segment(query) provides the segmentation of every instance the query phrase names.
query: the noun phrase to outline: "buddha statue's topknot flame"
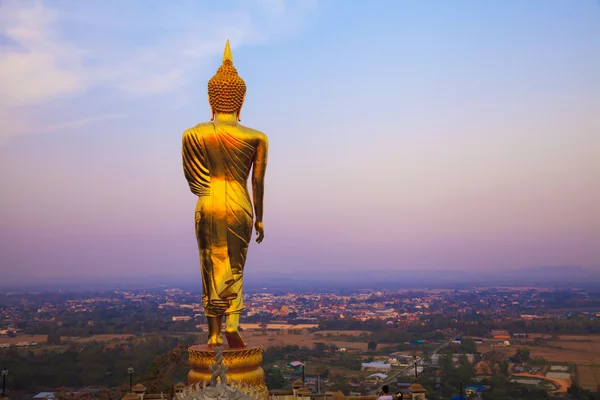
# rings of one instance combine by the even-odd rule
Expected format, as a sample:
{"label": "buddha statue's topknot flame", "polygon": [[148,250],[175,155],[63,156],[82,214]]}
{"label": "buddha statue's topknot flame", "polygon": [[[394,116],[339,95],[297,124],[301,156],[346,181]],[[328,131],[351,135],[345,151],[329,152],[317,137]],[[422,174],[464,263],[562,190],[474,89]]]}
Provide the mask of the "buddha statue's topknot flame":
{"label": "buddha statue's topknot flame", "polygon": [[239,77],[236,69],[233,64],[229,40],[227,40],[224,53],[222,64],[219,68],[214,76],[209,80],[208,85],[209,102],[214,112],[219,113],[236,113],[241,109],[246,91],[246,85],[243,79]]}

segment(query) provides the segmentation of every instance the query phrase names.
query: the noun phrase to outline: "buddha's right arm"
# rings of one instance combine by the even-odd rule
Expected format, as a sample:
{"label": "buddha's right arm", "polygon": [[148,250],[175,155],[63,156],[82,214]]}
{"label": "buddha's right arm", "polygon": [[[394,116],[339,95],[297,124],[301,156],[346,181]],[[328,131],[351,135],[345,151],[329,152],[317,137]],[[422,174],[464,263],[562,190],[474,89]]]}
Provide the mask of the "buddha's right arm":
{"label": "buddha's right arm", "polygon": [[192,130],[188,130],[183,134],[182,155],[184,174],[187,180],[191,191],[198,196],[205,194],[210,184],[210,175],[208,170],[205,166],[206,162],[205,152],[203,151],[202,142]]}
{"label": "buddha's right arm", "polygon": [[252,180],[252,185],[256,222],[261,224],[263,217],[263,208],[264,186],[264,179],[266,170],[268,154],[268,138],[263,134],[258,140],[258,145],[254,157]]}

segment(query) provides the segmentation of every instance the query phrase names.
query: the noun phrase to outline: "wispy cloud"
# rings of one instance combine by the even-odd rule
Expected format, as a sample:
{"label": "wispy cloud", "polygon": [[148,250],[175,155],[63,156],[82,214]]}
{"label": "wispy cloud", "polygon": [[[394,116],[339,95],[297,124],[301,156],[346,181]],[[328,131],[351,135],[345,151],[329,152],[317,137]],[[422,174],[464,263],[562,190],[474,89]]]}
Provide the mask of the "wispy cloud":
{"label": "wispy cloud", "polygon": [[100,115],[84,118],[74,120],[60,123],[56,124],[51,124],[47,125],[40,129],[39,133],[45,133],[58,131],[76,128],[92,123],[121,118],[125,115],[122,114],[114,113],[110,114]]}
{"label": "wispy cloud", "polygon": [[0,6],[0,33],[6,42],[0,49],[0,107],[6,107],[28,105],[68,94],[73,94],[84,88],[85,84],[82,74],[82,63],[77,49],[60,40],[57,36],[58,14],[38,3],[25,7],[9,2]]}
{"label": "wispy cloud", "polygon": [[[221,4],[209,9],[205,7],[208,3],[185,1],[173,3],[166,9],[163,2],[143,1],[88,3],[23,2],[11,0],[0,3],[0,118],[4,121],[0,140],[33,131],[51,131],[63,123],[54,121],[48,127],[35,110],[54,100],[61,100],[67,109],[69,102],[75,101],[92,89],[106,90],[116,98],[153,95],[177,91],[195,77],[206,61],[222,52],[224,38],[231,38],[233,47],[268,43],[271,38],[295,32],[302,26],[304,16],[313,11],[316,3],[311,1],[258,0],[234,3],[235,8],[226,8]],[[86,121],[89,117],[72,115],[65,119],[64,126],[71,126],[68,121]]]}

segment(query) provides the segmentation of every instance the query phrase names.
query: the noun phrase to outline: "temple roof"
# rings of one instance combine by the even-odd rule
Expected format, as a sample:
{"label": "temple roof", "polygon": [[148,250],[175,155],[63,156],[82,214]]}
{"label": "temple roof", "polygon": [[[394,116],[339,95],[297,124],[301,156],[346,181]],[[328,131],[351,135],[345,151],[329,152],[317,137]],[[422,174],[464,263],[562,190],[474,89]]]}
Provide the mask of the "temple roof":
{"label": "temple roof", "polygon": [[300,388],[299,388],[296,393],[302,395],[309,395],[313,393],[305,386],[304,386]]}
{"label": "temple roof", "polygon": [[139,395],[132,392],[128,392],[122,399],[123,400],[139,400],[140,398],[140,396]]}
{"label": "temple roof", "polygon": [[346,396],[340,391],[338,391],[334,393],[332,397],[333,400],[346,400]]}
{"label": "temple roof", "polygon": [[292,387],[295,389],[299,388],[303,386],[303,384],[302,380],[298,379],[297,380],[293,382]]}
{"label": "temple roof", "polygon": [[411,393],[426,393],[426,390],[421,384],[417,383],[413,383],[413,384],[408,387],[410,388],[408,388]]}
{"label": "temple roof", "polygon": [[141,393],[146,391],[146,387],[140,383],[137,383],[137,384],[133,386],[132,391],[137,393]]}

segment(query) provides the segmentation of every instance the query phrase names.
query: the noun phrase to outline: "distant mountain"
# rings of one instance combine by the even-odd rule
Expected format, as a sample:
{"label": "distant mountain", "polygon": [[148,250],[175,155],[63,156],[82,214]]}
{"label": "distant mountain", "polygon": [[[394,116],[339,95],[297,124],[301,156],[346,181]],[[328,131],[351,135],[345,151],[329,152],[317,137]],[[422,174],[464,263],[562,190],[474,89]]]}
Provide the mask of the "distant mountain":
{"label": "distant mountain", "polygon": [[249,273],[248,285],[277,286],[283,286],[342,287],[346,286],[355,288],[360,287],[375,286],[385,288],[461,288],[475,286],[521,286],[544,287],[581,287],[600,286],[600,269],[594,269],[575,266],[551,266],[501,270],[495,269],[461,270],[377,270],[349,271],[345,273],[331,273],[323,272],[307,274],[270,274],[259,281]]}
{"label": "distant mountain", "polygon": [[[403,269],[389,270],[375,269],[331,271],[325,268],[317,272],[303,273],[293,270],[282,270],[275,272],[263,273],[249,269],[246,275],[244,284],[247,289],[272,288],[305,290],[314,289],[343,289],[375,288],[390,289],[415,288],[439,288],[458,289],[476,286],[505,286],[567,288],[579,287],[584,288],[600,288],[600,268],[586,268],[578,266],[550,266],[515,269],[439,270],[407,270]],[[23,290],[28,291],[50,290],[128,289],[145,289],[163,287],[177,287],[196,291],[201,289],[201,278],[199,274],[195,277],[183,276],[163,276],[107,277],[103,279],[80,277],[45,279],[36,282],[30,278],[22,281],[16,279],[0,284],[0,290],[7,291]]]}
{"label": "distant mountain", "polygon": [[548,267],[535,267],[516,270],[496,271],[491,274],[499,279],[505,279],[514,280],[516,279],[530,281],[555,282],[588,282],[591,280],[595,280],[600,283],[600,270],[596,269],[586,268],[578,266],[550,266]]}

